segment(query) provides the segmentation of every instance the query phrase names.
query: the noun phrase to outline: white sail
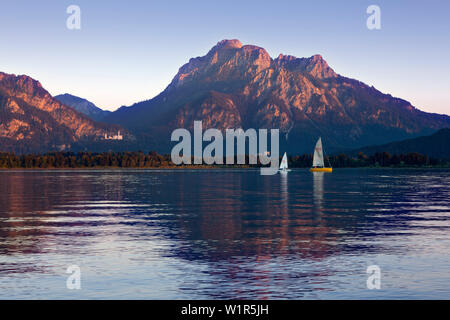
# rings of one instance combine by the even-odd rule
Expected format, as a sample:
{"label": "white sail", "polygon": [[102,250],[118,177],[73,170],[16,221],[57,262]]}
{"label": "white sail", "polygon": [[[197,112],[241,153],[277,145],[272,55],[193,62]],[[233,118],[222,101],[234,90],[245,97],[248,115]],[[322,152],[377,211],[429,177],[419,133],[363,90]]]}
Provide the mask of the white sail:
{"label": "white sail", "polygon": [[313,167],[324,167],[324,161],[322,143],[321,138],[319,138],[316,144],[314,152],[313,161]]}
{"label": "white sail", "polygon": [[288,167],[287,157],[286,153],[284,153],[280,166],[280,170],[286,170]]}

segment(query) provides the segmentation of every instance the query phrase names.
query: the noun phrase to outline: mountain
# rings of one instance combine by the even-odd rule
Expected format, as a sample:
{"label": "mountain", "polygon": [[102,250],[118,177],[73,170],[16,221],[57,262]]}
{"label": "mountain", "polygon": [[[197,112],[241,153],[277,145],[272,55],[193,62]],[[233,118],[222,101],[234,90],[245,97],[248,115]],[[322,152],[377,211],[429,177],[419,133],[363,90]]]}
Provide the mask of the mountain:
{"label": "mountain", "polygon": [[123,107],[105,117],[105,121],[122,125],[137,135],[142,147],[163,152],[171,151],[170,134],[176,128],[182,127],[192,129],[194,120],[202,120],[204,129],[210,127],[221,129],[232,128],[279,128],[281,132],[281,148],[291,154],[310,153],[318,136],[322,137],[327,152],[378,144],[430,134],[441,128],[450,127],[450,116],[426,113],[415,108],[408,101],[393,97],[363,83],[337,74],[319,54],[305,59],[281,54],[275,59],[271,58],[264,48],[252,45],[244,45],[238,40],[222,40],[204,56],[191,59],[183,66],[165,90],[153,99],[137,103],[129,107]]}
{"label": "mountain", "polygon": [[55,150],[67,150],[73,148],[82,148],[104,139],[105,134],[112,135],[121,130],[119,126],[95,122],[84,115],[54,99],[42,86],[39,82],[25,75],[17,76],[0,72],[0,151],[23,153],[34,153]]}
{"label": "mountain", "polygon": [[405,154],[415,152],[439,159],[450,159],[450,128],[444,128],[431,135],[419,137],[377,146],[370,146],[351,151],[351,154],[355,155],[361,152],[367,155],[372,155],[378,152],[387,152],[391,154]]}
{"label": "mountain", "polygon": [[64,104],[71,107],[79,112],[83,113],[90,118],[96,121],[102,121],[103,118],[111,112],[105,111],[101,109],[88,100],[66,93],[66,94],[57,95],[54,98]]}

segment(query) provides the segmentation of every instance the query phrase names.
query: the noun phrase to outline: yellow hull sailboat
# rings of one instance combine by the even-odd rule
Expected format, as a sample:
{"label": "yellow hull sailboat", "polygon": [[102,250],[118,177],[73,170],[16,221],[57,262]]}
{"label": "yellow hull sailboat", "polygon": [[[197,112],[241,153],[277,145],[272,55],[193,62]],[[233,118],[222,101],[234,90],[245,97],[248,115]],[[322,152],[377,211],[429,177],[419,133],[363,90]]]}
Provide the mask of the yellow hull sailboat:
{"label": "yellow hull sailboat", "polygon": [[332,172],[332,168],[330,167],[327,167],[323,168],[310,168],[310,172],[327,172],[331,173]]}
{"label": "yellow hull sailboat", "polygon": [[331,165],[330,167],[325,167],[324,162],[324,157],[321,137],[319,137],[315,147],[313,159],[313,165],[311,169],[310,167],[310,172],[326,172],[331,173],[332,171]]}

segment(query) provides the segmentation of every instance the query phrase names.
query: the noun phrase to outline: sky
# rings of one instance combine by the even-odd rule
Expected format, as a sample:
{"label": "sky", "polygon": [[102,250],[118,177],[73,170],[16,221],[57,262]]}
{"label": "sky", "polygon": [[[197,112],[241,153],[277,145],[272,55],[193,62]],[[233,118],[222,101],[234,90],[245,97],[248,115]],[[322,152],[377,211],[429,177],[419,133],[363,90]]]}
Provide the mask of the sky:
{"label": "sky", "polygon": [[[258,0],[196,1],[137,1],[69,0],[12,1],[0,0],[0,71],[15,74],[26,74],[38,80],[53,95],[68,93],[88,99],[101,108],[109,110],[152,98],[165,89],[182,65],[188,62],[190,58],[204,55],[221,39],[239,39],[242,43],[262,46],[275,59],[280,53],[303,57],[320,54],[337,73],[360,80],[384,92],[409,101],[421,110],[450,115],[450,1],[357,0],[273,1]],[[368,5],[379,5],[381,12],[381,30],[369,30],[366,26]],[[66,11],[71,4],[81,8],[81,30],[67,29],[66,22],[70,15]]]}

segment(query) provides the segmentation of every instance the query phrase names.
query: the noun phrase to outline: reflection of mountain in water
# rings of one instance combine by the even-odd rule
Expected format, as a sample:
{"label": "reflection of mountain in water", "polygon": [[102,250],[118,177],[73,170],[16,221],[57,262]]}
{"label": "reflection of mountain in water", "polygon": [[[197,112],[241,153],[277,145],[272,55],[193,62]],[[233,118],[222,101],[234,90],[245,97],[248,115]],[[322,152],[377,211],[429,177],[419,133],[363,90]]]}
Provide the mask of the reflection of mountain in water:
{"label": "reflection of mountain in water", "polygon": [[[357,192],[363,191],[360,195],[346,193],[346,189],[355,189],[355,185],[360,183],[330,181],[331,197],[324,208],[324,176],[319,173],[312,174],[301,171],[267,177],[260,176],[258,171],[222,171],[214,170],[209,172],[142,173],[138,172],[36,172],[18,172],[3,174],[0,185],[1,216],[11,218],[0,220],[0,235],[9,246],[18,246],[13,251],[39,250],[35,238],[45,242],[46,235],[53,236],[58,227],[86,227],[76,233],[77,241],[84,237],[95,236],[95,226],[120,224],[153,227],[158,227],[158,236],[182,242],[181,246],[175,246],[174,251],[166,253],[190,260],[226,260],[232,257],[295,255],[302,258],[321,259],[345,248],[331,246],[334,240],[342,239],[356,225],[365,221],[368,212],[363,209],[369,202],[370,194],[357,187]],[[133,236],[139,239],[141,229],[137,229]],[[12,239],[23,240],[26,235],[29,242],[16,242]],[[63,230],[68,237],[72,235],[69,228]],[[102,218],[100,223],[95,222],[95,217]]]}
{"label": "reflection of mountain in water", "polygon": [[[180,272],[183,281],[177,284],[184,292],[195,293],[200,285],[206,297],[216,298],[245,297],[257,298],[274,297],[301,297],[304,292],[317,292],[328,279],[337,273],[336,260],[345,261],[349,258],[381,253],[387,255],[410,250],[419,229],[429,232],[444,230],[448,209],[448,173],[435,170],[421,174],[420,171],[352,170],[341,169],[332,174],[312,174],[305,170],[293,170],[286,175],[260,176],[258,170],[126,171],[77,171],[0,172],[0,255],[4,259],[0,266],[0,274],[15,272],[49,272],[33,262],[39,255],[52,267],[54,257],[92,256],[96,268],[109,268],[105,258],[121,272],[135,274],[140,280],[148,278],[146,272],[157,269]],[[407,248],[398,245],[398,240],[413,235]],[[173,276],[164,274],[161,281],[173,280]],[[239,291],[244,286],[249,294]],[[128,261],[122,255],[132,256]]]}
{"label": "reflection of mountain in water", "polygon": [[[386,252],[391,250],[376,242],[356,245],[345,239],[374,238],[380,236],[380,230],[365,230],[363,226],[384,224],[389,230],[389,234],[394,235],[409,224],[406,217],[394,210],[397,199],[403,198],[402,189],[398,192],[389,189],[388,185],[379,184],[379,176],[359,176],[359,171],[349,171],[342,175],[338,173],[326,176],[322,173],[316,174],[300,171],[291,172],[284,178],[279,175],[271,177],[261,177],[256,172],[253,174],[237,172],[212,172],[203,179],[203,175],[187,174],[181,178],[176,177],[176,192],[172,192],[170,202],[177,202],[176,207],[185,212],[182,218],[178,218],[180,229],[179,237],[184,242],[182,246],[172,252],[175,256],[194,261],[219,261],[247,257],[264,257],[272,259],[294,256],[299,259],[319,260],[347,252],[354,254],[361,252]],[[381,217],[378,210],[384,210]]]}
{"label": "reflection of mountain in water", "polygon": [[[83,172],[43,171],[37,172],[21,171],[5,172],[0,176],[0,254],[7,254],[22,253],[29,254],[42,252],[46,242],[69,243],[73,245],[85,243],[88,237],[97,235],[90,227],[95,223],[95,217],[107,215],[114,206],[114,202],[120,202],[122,197],[121,190],[123,182],[121,174],[103,174],[98,176]],[[98,201],[105,198],[111,201]]]}
{"label": "reflection of mountain in water", "polygon": [[[267,257],[272,257],[295,254],[300,258],[320,259],[333,253],[333,249],[327,244],[326,237],[334,237],[334,233],[325,221],[317,223],[316,215],[312,201],[312,188],[290,189],[291,173],[269,177],[261,177],[255,170],[254,174],[243,174],[239,172],[221,173],[211,173],[211,179],[198,179],[194,190],[185,184],[190,181],[177,182],[177,207],[189,211],[189,219],[179,219],[182,230],[181,235],[186,242],[182,251],[176,254],[188,259],[225,260],[234,257],[246,257],[250,256]],[[215,185],[220,181],[220,186]]]}

